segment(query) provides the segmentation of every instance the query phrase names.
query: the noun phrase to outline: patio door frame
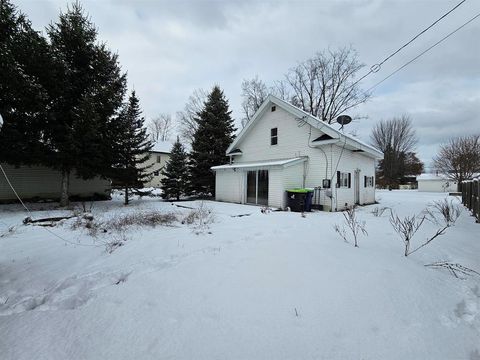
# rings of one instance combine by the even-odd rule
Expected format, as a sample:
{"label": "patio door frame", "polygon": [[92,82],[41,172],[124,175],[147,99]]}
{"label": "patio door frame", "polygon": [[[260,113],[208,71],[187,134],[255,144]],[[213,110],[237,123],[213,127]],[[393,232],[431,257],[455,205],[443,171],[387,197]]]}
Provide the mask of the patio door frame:
{"label": "patio door frame", "polygon": [[[262,205],[268,206],[269,183],[269,173],[268,169],[258,169],[256,170],[248,170],[246,171],[245,182],[245,203],[247,204]],[[267,193],[266,202],[264,205],[263,203],[259,203],[259,172],[261,171],[265,171],[267,175],[266,179],[267,181],[266,185]],[[248,187],[248,179],[249,173],[253,173],[254,172],[255,174],[255,202],[249,202],[248,199],[249,199],[248,192],[249,188]]]}

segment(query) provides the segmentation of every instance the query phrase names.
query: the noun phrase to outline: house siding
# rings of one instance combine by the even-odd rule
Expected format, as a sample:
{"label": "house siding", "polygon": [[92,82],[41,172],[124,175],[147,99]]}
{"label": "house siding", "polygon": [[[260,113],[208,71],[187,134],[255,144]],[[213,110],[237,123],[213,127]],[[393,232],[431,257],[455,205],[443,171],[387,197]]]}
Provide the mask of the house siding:
{"label": "house siding", "polygon": [[[152,174],[151,180],[144,185],[146,187],[152,187],[161,188],[161,181],[164,177],[161,171],[166,165],[170,158],[170,154],[161,152],[154,152],[150,152],[150,156],[146,162],[141,166],[151,166],[147,171]],[[157,164],[157,156],[161,156],[161,162]],[[155,171],[159,171],[159,175],[155,176],[154,173]]]}
{"label": "house siding", "polygon": [[[371,187],[364,187],[364,176],[374,176],[375,172],[375,162],[371,159],[351,151],[342,151],[342,147],[333,145],[331,151],[334,167],[338,162],[338,167],[333,169],[335,173],[332,181],[334,186],[332,190],[333,194],[333,210],[341,210],[354,205],[355,178],[354,173],[355,170],[360,170],[359,179],[359,200],[360,204],[371,204],[375,202],[375,186]],[[340,187],[339,188],[335,187],[337,180],[336,171],[351,173],[351,184],[350,188]],[[337,161],[340,157],[340,162]]]}
{"label": "house siding", "polygon": [[[277,106],[276,111],[271,112],[269,107],[261,118],[237,145],[242,151],[242,155],[234,157],[234,163],[293,158],[303,156],[307,157],[306,163],[271,171],[269,202],[270,206],[286,207],[286,201],[285,190],[294,187],[305,187],[309,188],[322,187],[322,179],[332,179],[332,198],[327,195],[327,189],[321,189],[319,195],[319,202],[327,210],[341,210],[354,204],[354,169],[360,170],[359,179],[359,204],[369,204],[375,202],[375,187],[364,187],[364,176],[375,176],[375,162],[373,158],[343,148],[343,144],[335,144],[325,145],[320,148],[311,147],[309,142],[323,134],[320,130],[311,126],[296,118],[288,112]],[[350,188],[336,188],[336,171],[350,172],[352,180]],[[270,145],[270,132],[271,128],[277,128],[278,145]],[[278,171],[282,172],[280,182],[274,174]],[[305,183],[303,177],[305,171]]]}
{"label": "house siding", "polygon": [[231,169],[227,169],[225,170],[220,170],[216,172],[216,176],[215,191],[216,200],[221,201],[237,203],[244,203],[244,195],[243,195],[245,184],[245,179],[243,171],[234,171]]}
{"label": "house siding", "polygon": [[273,207],[280,208],[284,208],[284,202],[283,193],[284,195],[283,175],[282,168],[268,168],[269,174],[269,183],[268,202],[268,206]]}
{"label": "house siding", "polygon": [[[23,199],[41,198],[46,199],[57,199],[60,197],[61,183],[61,173],[50,168],[39,166],[23,166],[17,167],[5,164],[1,164],[19,196]],[[70,196],[89,197],[96,194],[109,196],[111,188],[110,181],[98,177],[88,180],[84,180],[75,176],[75,174],[70,174],[69,185]],[[0,174],[0,201],[15,201],[16,197],[6,180],[2,172]]]}

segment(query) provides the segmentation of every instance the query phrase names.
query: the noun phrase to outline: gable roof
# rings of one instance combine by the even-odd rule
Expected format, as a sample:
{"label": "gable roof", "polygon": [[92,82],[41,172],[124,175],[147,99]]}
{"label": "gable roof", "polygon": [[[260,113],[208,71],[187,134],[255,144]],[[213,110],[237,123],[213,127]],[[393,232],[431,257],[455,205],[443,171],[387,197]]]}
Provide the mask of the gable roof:
{"label": "gable roof", "polygon": [[273,95],[269,95],[251,119],[238,135],[226,151],[227,155],[234,149],[237,148],[242,139],[250,132],[254,125],[263,115],[269,107],[270,104],[275,104],[293,116],[304,121],[313,127],[321,131],[332,139],[338,140],[346,146],[352,147],[355,150],[363,152],[368,156],[379,159],[383,159],[383,153],[374,147],[352,136],[344,134],[336,129],[331,125],[327,123],[291,104]]}
{"label": "gable roof", "polygon": [[168,141],[164,141],[158,140],[154,145],[150,151],[150,152],[154,152],[170,154],[173,146],[173,144]]}

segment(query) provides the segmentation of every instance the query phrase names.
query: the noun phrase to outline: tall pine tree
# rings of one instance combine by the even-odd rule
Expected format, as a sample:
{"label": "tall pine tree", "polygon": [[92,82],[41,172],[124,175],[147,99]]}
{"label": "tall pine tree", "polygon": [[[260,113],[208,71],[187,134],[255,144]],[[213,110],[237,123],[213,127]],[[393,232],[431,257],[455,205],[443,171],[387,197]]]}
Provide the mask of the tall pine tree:
{"label": "tall pine tree", "polygon": [[151,176],[148,171],[149,166],[145,165],[150,155],[149,152],[153,145],[149,139],[146,128],[144,126],[144,118],[142,117],[138,99],[134,91],[130,95],[128,102],[120,113],[116,122],[118,132],[117,141],[114,145],[114,151],[116,155],[116,161],[111,172],[111,177],[125,190],[125,199],[124,204],[128,206],[129,200],[129,193],[131,189],[137,189],[142,188],[145,183],[149,181]]}
{"label": "tall pine tree", "polygon": [[50,101],[49,90],[52,84],[52,59],[47,41],[41,34],[33,30],[30,21],[9,0],[0,0],[0,113],[5,121],[0,131],[0,160],[17,165],[23,164],[36,165],[48,163],[50,159],[48,148],[48,143],[44,137],[45,124],[49,111]]}
{"label": "tall pine tree", "polygon": [[199,113],[197,118],[198,128],[194,135],[190,157],[191,183],[193,191],[198,195],[215,196],[215,176],[210,167],[227,162],[226,150],[233,140],[235,131],[234,124],[229,107],[228,102],[224,95],[223,91],[216,85],[212,90],[205,102],[203,110]]}
{"label": "tall pine tree", "polygon": [[61,206],[68,203],[68,180],[71,172],[75,170],[76,174],[86,179],[99,175],[105,176],[113,161],[114,154],[111,150],[115,141],[112,129],[116,126],[112,123],[122,103],[126,88],[126,76],[121,73],[117,56],[109,51],[104,44],[97,43],[97,30],[78,3],[74,3],[66,12],[61,14],[58,22],[47,29],[55,62],[55,86],[53,90],[52,115],[49,119],[45,133],[52,150],[52,165],[62,172]]}
{"label": "tall pine tree", "polygon": [[162,198],[167,199],[174,198],[178,201],[181,196],[189,195],[189,183],[187,154],[183,146],[180,141],[178,136],[171,151],[170,158],[162,172],[164,176],[161,180],[161,187],[163,191]]}

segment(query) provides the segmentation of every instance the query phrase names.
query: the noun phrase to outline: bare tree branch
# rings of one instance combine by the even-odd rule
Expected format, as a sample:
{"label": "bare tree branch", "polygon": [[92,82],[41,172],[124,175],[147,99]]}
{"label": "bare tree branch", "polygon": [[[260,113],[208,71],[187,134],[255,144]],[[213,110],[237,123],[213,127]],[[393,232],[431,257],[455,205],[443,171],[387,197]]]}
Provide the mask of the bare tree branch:
{"label": "bare tree branch", "polygon": [[473,135],[465,136],[450,139],[447,143],[441,146],[439,151],[433,160],[435,167],[440,171],[458,184],[459,188],[462,181],[472,179],[473,175],[480,172],[480,134]]}
{"label": "bare tree branch", "polygon": [[195,131],[197,130],[198,124],[196,119],[204,107],[204,103],[208,95],[206,91],[202,89],[196,89],[189,98],[182,111],[177,112],[176,116],[179,127],[179,131],[181,139],[185,141],[187,144],[191,145]]}
{"label": "bare tree branch", "polygon": [[259,79],[258,74],[254,79],[248,80],[245,79],[242,83],[242,95],[243,99],[242,104],[242,109],[244,114],[244,118],[242,120],[242,126],[244,127],[251,119],[255,113],[268,96],[268,91],[267,87],[263,81]]}
{"label": "bare tree branch", "polygon": [[[365,66],[359,62],[356,51],[350,47],[346,47],[334,51],[330,50],[317,53],[313,58],[308,59],[289,70],[285,76],[285,82],[278,82],[276,87],[282,90],[287,86],[291,89],[293,96],[288,96],[289,100],[295,105],[329,123],[333,122],[337,116],[370,99],[370,94],[362,90],[355,80],[356,74]],[[284,95],[284,91],[279,91]]]}
{"label": "bare tree branch", "polygon": [[173,123],[172,118],[170,114],[160,114],[159,116],[151,120],[150,121],[147,126],[148,131],[152,140],[156,142],[159,141],[167,141],[170,137],[172,133],[173,129]]}
{"label": "bare tree branch", "polygon": [[373,128],[371,136],[371,143],[384,153],[384,158],[379,163],[378,184],[382,186],[397,187],[401,180],[406,175],[416,175],[421,173],[423,169],[423,165],[419,159],[415,155],[414,150],[418,140],[410,118],[406,115],[390,119],[381,121]]}

